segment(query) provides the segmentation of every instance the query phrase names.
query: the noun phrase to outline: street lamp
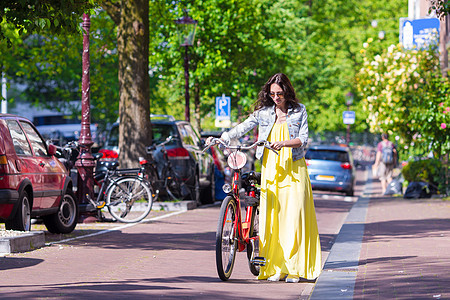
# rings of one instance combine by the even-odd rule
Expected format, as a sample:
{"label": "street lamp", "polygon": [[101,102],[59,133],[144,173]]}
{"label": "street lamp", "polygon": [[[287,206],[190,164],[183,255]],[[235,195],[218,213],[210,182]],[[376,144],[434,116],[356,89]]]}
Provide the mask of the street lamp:
{"label": "street lamp", "polygon": [[[347,110],[348,111],[350,111],[350,106],[352,105],[354,97],[353,93],[349,92],[345,95]],[[346,139],[347,145],[349,145],[350,139],[350,124],[347,124],[347,135]]]}
{"label": "street lamp", "polygon": [[189,96],[189,68],[188,47],[193,45],[196,27],[198,22],[189,17],[187,12],[185,9],[185,16],[179,19],[175,20],[175,22],[177,25],[178,33],[180,42],[180,46],[185,47],[184,67],[185,71],[184,73],[185,77],[185,120],[190,121]]}
{"label": "street lamp", "polygon": [[90,67],[89,48],[90,15],[83,14],[83,22],[82,24],[83,32],[82,72],[82,95],[81,99],[82,109],[81,129],[80,133],[79,142],[80,150],[78,158],[75,164],[78,171],[77,195],[84,212],[89,201],[88,197],[93,198],[93,170],[95,166],[95,162],[91,150],[93,143],[91,136],[90,125],[90,75],[89,71]]}

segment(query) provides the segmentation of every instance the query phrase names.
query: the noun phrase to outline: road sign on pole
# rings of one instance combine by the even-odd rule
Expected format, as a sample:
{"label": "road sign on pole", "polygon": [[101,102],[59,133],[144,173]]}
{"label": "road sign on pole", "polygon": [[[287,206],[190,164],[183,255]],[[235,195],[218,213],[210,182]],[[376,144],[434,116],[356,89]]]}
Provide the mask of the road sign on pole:
{"label": "road sign on pole", "polygon": [[216,97],[216,116],[215,125],[216,127],[225,128],[229,128],[231,125],[231,99],[230,97],[226,97],[223,93],[221,97]]}
{"label": "road sign on pole", "polygon": [[432,45],[438,45],[439,41],[439,37],[440,23],[439,19],[435,18],[427,18],[411,20],[407,18],[400,18],[400,33],[399,37],[400,41],[404,49],[423,49]]}
{"label": "road sign on pole", "polygon": [[355,112],[353,111],[344,111],[343,114],[343,123],[346,124],[354,124],[355,122]]}

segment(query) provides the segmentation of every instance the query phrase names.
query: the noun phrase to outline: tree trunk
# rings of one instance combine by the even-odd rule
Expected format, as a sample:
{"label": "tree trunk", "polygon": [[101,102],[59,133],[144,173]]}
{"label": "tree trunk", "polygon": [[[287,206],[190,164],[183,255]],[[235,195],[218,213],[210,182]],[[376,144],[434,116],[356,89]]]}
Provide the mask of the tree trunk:
{"label": "tree trunk", "polygon": [[119,92],[120,96],[119,109],[120,124],[119,127],[119,160],[121,168],[129,168],[138,166],[140,156],[145,157],[145,147],[151,144],[150,104],[149,103],[149,76],[148,72],[149,56],[149,4],[148,0],[122,0],[120,6],[120,16],[118,22],[118,32],[117,43],[119,62]]}

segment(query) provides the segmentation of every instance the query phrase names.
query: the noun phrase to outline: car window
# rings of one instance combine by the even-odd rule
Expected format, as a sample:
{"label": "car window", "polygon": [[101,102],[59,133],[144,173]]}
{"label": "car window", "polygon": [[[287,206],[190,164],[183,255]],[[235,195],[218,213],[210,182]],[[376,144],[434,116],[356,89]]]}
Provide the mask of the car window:
{"label": "car window", "polygon": [[107,144],[109,146],[118,146],[119,134],[119,126],[113,126],[111,129],[111,130],[108,137]]}
{"label": "car window", "polygon": [[309,149],[306,154],[305,157],[306,159],[310,159],[327,160],[332,161],[349,162],[349,157],[347,152],[341,151],[331,150],[327,150]]}
{"label": "car window", "polygon": [[47,150],[44,142],[37,132],[29,123],[21,121],[22,122],[20,122],[31,144],[31,146],[36,156],[47,156]]}
{"label": "car window", "polygon": [[179,126],[180,128],[180,132],[182,136],[182,140],[183,144],[195,146],[199,146],[200,144],[200,140],[197,134],[196,133],[189,124],[183,124]]}
{"label": "car window", "polygon": [[25,135],[18,123],[17,121],[13,120],[7,120],[7,125],[9,129],[13,142],[14,147],[17,155],[27,155],[31,156],[32,154],[31,149],[29,145]]}
{"label": "car window", "polygon": [[[158,144],[163,142],[170,136],[177,138],[178,136],[173,125],[169,124],[154,124],[153,122],[152,127],[152,131],[153,137],[152,135],[152,140],[154,144]],[[176,144],[176,140],[173,140],[166,145],[172,145]]]}
{"label": "car window", "polygon": [[[174,129],[173,125],[167,124],[152,124],[152,132],[153,134],[152,139],[154,144],[158,144],[164,142],[169,136],[178,137],[177,133]],[[118,146],[119,132],[119,126],[113,126],[110,131],[107,142],[107,146]],[[171,145],[176,144],[175,139],[166,145]]]}

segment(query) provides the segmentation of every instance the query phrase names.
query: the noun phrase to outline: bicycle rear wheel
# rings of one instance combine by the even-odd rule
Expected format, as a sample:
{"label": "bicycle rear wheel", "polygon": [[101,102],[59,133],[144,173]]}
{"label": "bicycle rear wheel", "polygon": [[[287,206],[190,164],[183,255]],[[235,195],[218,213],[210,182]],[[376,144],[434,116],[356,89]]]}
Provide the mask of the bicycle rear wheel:
{"label": "bicycle rear wheel", "polygon": [[184,199],[185,196],[189,194],[189,191],[187,187],[183,181],[172,169],[168,169],[167,171],[162,173],[166,175],[165,182],[165,186],[167,190],[167,193],[172,200],[183,199]]}
{"label": "bicycle rear wheel", "polygon": [[152,194],[147,184],[140,179],[135,177],[124,177],[115,182],[108,188],[106,200],[106,204],[111,215],[120,222],[131,223],[137,222],[145,218],[151,210],[153,202]]}
{"label": "bicycle rear wheel", "polygon": [[[247,244],[247,256],[250,270],[253,275],[258,276],[260,271],[260,266],[256,265],[251,262],[252,256],[252,251],[253,253],[253,258],[255,257],[259,257],[259,239],[254,240],[254,249],[252,244],[251,243]],[[251,218],[251,225],[249,235],[250,238],[258,236],[259,232],[259,210],[257,206],[253,206],[253,212]]]}
{"label": "bicycle rear wheel", "polygon": [[236,255],[237,245],[236,233],[237,233],[236,225],[235,221],[237,217],[236,211],[237,209],[235,199],[228,195],[223,201],[221,206],[216,235],[216,265],[218,274],[221,280],[225,281],[230,278],[234,265]]}

